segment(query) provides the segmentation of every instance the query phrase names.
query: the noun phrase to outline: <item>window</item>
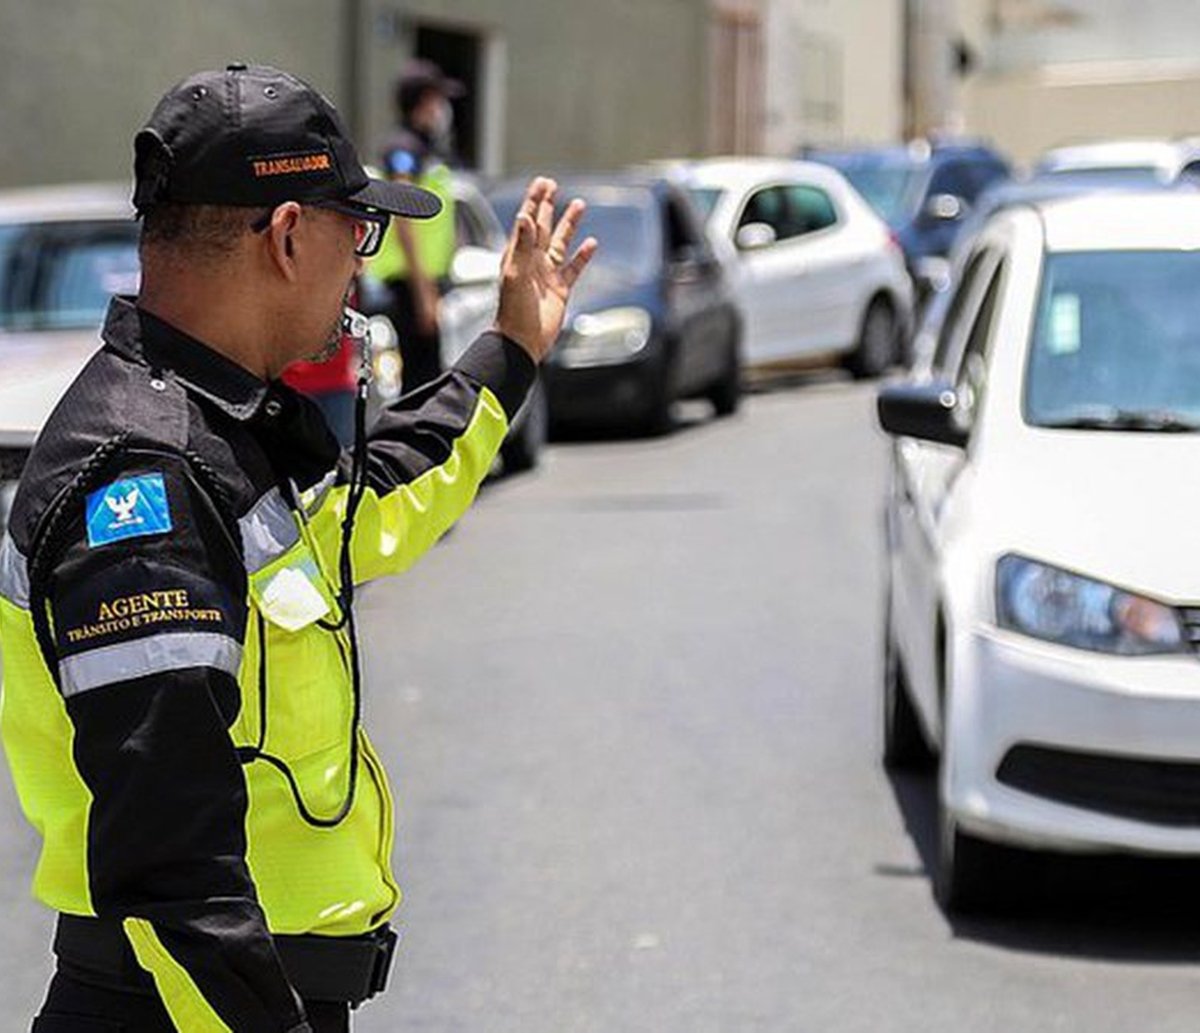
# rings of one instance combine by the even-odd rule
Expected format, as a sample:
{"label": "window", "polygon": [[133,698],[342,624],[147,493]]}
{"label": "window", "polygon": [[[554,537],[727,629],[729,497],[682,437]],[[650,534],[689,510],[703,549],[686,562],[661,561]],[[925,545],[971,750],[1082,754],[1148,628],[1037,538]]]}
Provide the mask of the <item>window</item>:
{"label": "window", "polygon": [[665,236],[668,257],[672,259],[687,258],[704,259],[708,257],[709,251],[704,235],[696,223],[687,202],[668,193],[663,209]]}
{"label": "window", "polygon": [[951,361],[955,354],[954,344],[961,337],[960,330],[965,310],[970,311],[966,304],[974,293],[982,270],[992,256],[988,250],[980,250],[969,260],[952,296],[939,331],[933,366],[936,372],[945,375],[949,372]]}
{"label": "window", "polygon": [[786,236],[787,202],[786,191],[781,187],[769,187],[755,192],[746,204],[738,223],[738,228],[755,223],[763,223],[769,226],[775,231],[777,239],[782,239]]}
{"label": "window", "polygon": [[795,238],[829,228],[838,222],[838,214],[828,194],[819,188],[797,184],[785,186],[775,186],[762,189],[753,194],[743,210],[738,228],[753,223],[765,223],[773,229],[779,241]]}
{"label": "window", "polygon": [[1196,345],[1196,327],[1200,325],[1200,295],[1194,287],[1200,277],[1200,253],[1189,251],[1129,251],[1053,253],[1045,261],[1025,380],[1025,420],[1036,425],[1065,425],[1073,421],[1113,422],[1181,420],[1200,424],[1200,350]]}
{"label": "window", "polygon": [[927,195],[931,197],[943,194],[948,194],[963,198],[973,197],[975,193],[970,167],[967,163],[959,161],[948,161],[935,169],[931,177]]}
{"label": "window", "polygon": [[992,273],[983,298],[971,327],[955,379],[956,390],[965,423],[969,425],[978,409],[985,389],[989,346],[992,336],[991,332],[1005,269],[1004,262],[999,262]]}
{"label": "window", "polygon": [[829,228],[838,222],[837,212],[828,194],[819,188],[801,185],[794,185],[787,188],[789,227],[791,231],[787,236],[800,236]]}

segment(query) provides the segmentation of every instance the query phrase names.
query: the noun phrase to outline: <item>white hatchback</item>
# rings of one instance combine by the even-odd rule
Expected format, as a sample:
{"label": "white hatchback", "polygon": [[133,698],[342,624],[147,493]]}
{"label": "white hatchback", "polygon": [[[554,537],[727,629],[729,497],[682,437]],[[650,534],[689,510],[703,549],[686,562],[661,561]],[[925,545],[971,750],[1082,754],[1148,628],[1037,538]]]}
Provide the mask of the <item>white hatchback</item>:
{"label": "white hatchback", "polygon": [[744,357],[748,367],[762,367],[797,362],[844,363],[859,376],[875,376],[897,359],[911,318],[912,290],[902,251],[887,226],[836,170],[815,163],[769,159],[730,158],[677,164],[673,168],[707,219],[708,232],[729,262],[745,319]]}
{"label": "white hatchback", "polygon": [[939,900],[950,910],[994,903],[1014,855],[1004,846],[1200,856],[1200,555],[1194,545],[1200,503],[1200,198],[1186,195],[1099,195],[1005,211],[988,224],[972,246],[934,350],[911,380],[880,391],[880,423],[895,437],[887,525],[889,576],[885,697],[885,762],[898,767],[921,761],[927,743],[939,754]]}

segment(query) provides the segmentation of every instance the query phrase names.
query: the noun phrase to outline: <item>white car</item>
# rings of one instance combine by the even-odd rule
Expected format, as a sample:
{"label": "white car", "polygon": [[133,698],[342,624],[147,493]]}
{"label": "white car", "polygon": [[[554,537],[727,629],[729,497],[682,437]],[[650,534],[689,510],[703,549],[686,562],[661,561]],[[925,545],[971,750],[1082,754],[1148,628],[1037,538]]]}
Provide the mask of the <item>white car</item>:
{"label": "white car", "polygon": [[1067,175],[1077,178],[1092,177],[1099,183],[1109,176],[1127,181],[1134,176],[1144,177],[1149,185],[1176,180],[1192,149],[1180,142],[1152,138],[1145,139],[1108,140],[1064,146],[1047,151],[1035,162],[1034,173],[1038,176]]}
{"label": "white car", "polygon": [[708,233],[729,260],[739,302],[745,316],[744,357],[748,367],[762,367],[795,362],[844,362],[858,376],[876,376],[896,360],[911,318],[912,288],[899,244],[881,219],[838,172],[826,166],[810,162],[736,158],[673,164],[672,169],[706,217]]}
{"label": "white car", "polygon": [[895,438],[887,514],[888,578],[884,696],[884,760],[893,767],[918,764],[929,745],[939,756],[939,861],[935,889],[945,908],[967,910],[1003,899],[1013,846],[1061,851],[1117,851],[1167,855],[1200,855],[1200,557],[1193,545],[1200,500],[1200,351],[1195,339],[1200,317],[1200,197],[1163,195],[1097,195],[1012,209],[993,218],[972,245],[935,349],[911,381],[886,387],[879,395],[880,422]]}

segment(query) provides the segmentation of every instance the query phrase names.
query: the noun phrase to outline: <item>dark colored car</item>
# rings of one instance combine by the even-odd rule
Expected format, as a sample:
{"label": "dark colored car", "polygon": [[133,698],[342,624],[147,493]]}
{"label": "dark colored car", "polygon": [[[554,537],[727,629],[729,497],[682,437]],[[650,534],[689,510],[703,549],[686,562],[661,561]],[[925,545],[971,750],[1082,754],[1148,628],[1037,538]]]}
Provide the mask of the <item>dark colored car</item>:
{"label": "dark colored car", "polygon": [[[616,174],[605,177],[561,178],[559,198],[582,197],[589,205],[576,239],[598,238],[600,250],[573,293],[562,336],[544,368],[551,426],[603,423],[654,434],[669,428],[674,400],[690,397],[708,397],[719,416],[735,412],[741,396],[741,320],[723,269],[703,231],[701,221],[681,187],[663,178]],[[494,187],[489,196],[503,224],[511,225],[525,188],[524,179]]]}
{"label": "dark colored car", "polygon": [[806,149],[802,157],[830,165],[842,173],[895,232],[920,293],[928,288],[928,259],[943,259],[948,255],[972,205],[985,189],[1011,175],[1009,164],[998,152],[980,143],[923,140],[904,146],[841,150]]}

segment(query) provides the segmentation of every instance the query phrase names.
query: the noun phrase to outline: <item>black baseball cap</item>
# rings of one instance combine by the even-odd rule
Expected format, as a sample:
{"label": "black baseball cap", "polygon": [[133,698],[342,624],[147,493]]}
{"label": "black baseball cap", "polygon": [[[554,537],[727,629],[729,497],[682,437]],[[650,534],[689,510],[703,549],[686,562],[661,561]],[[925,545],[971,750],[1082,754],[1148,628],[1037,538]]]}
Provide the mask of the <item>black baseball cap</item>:
{"label": "black baseball cap", "polygon": [[460,81],[446,76],[438,65],[425,59],[412,59],[403,68],[396,82],[396,102],[401,112],[408,113],[414,108],[427,91],[436,91],[451,100],[462,98],[466,95],[466,88]]}
{"label": "black baseball cap", "polygon": [[319,91],[288,73],[266,66],[232,63],[223,70],[200,71],[167,91],[135,138],[133,205],[140,214],[161,202],[257,207],[270,207],[286,202],[336,201],[364,209],[418,219],[436,216],[443,206],[436,195],[411,184],[371,178],[365,170],[336,109]]}

